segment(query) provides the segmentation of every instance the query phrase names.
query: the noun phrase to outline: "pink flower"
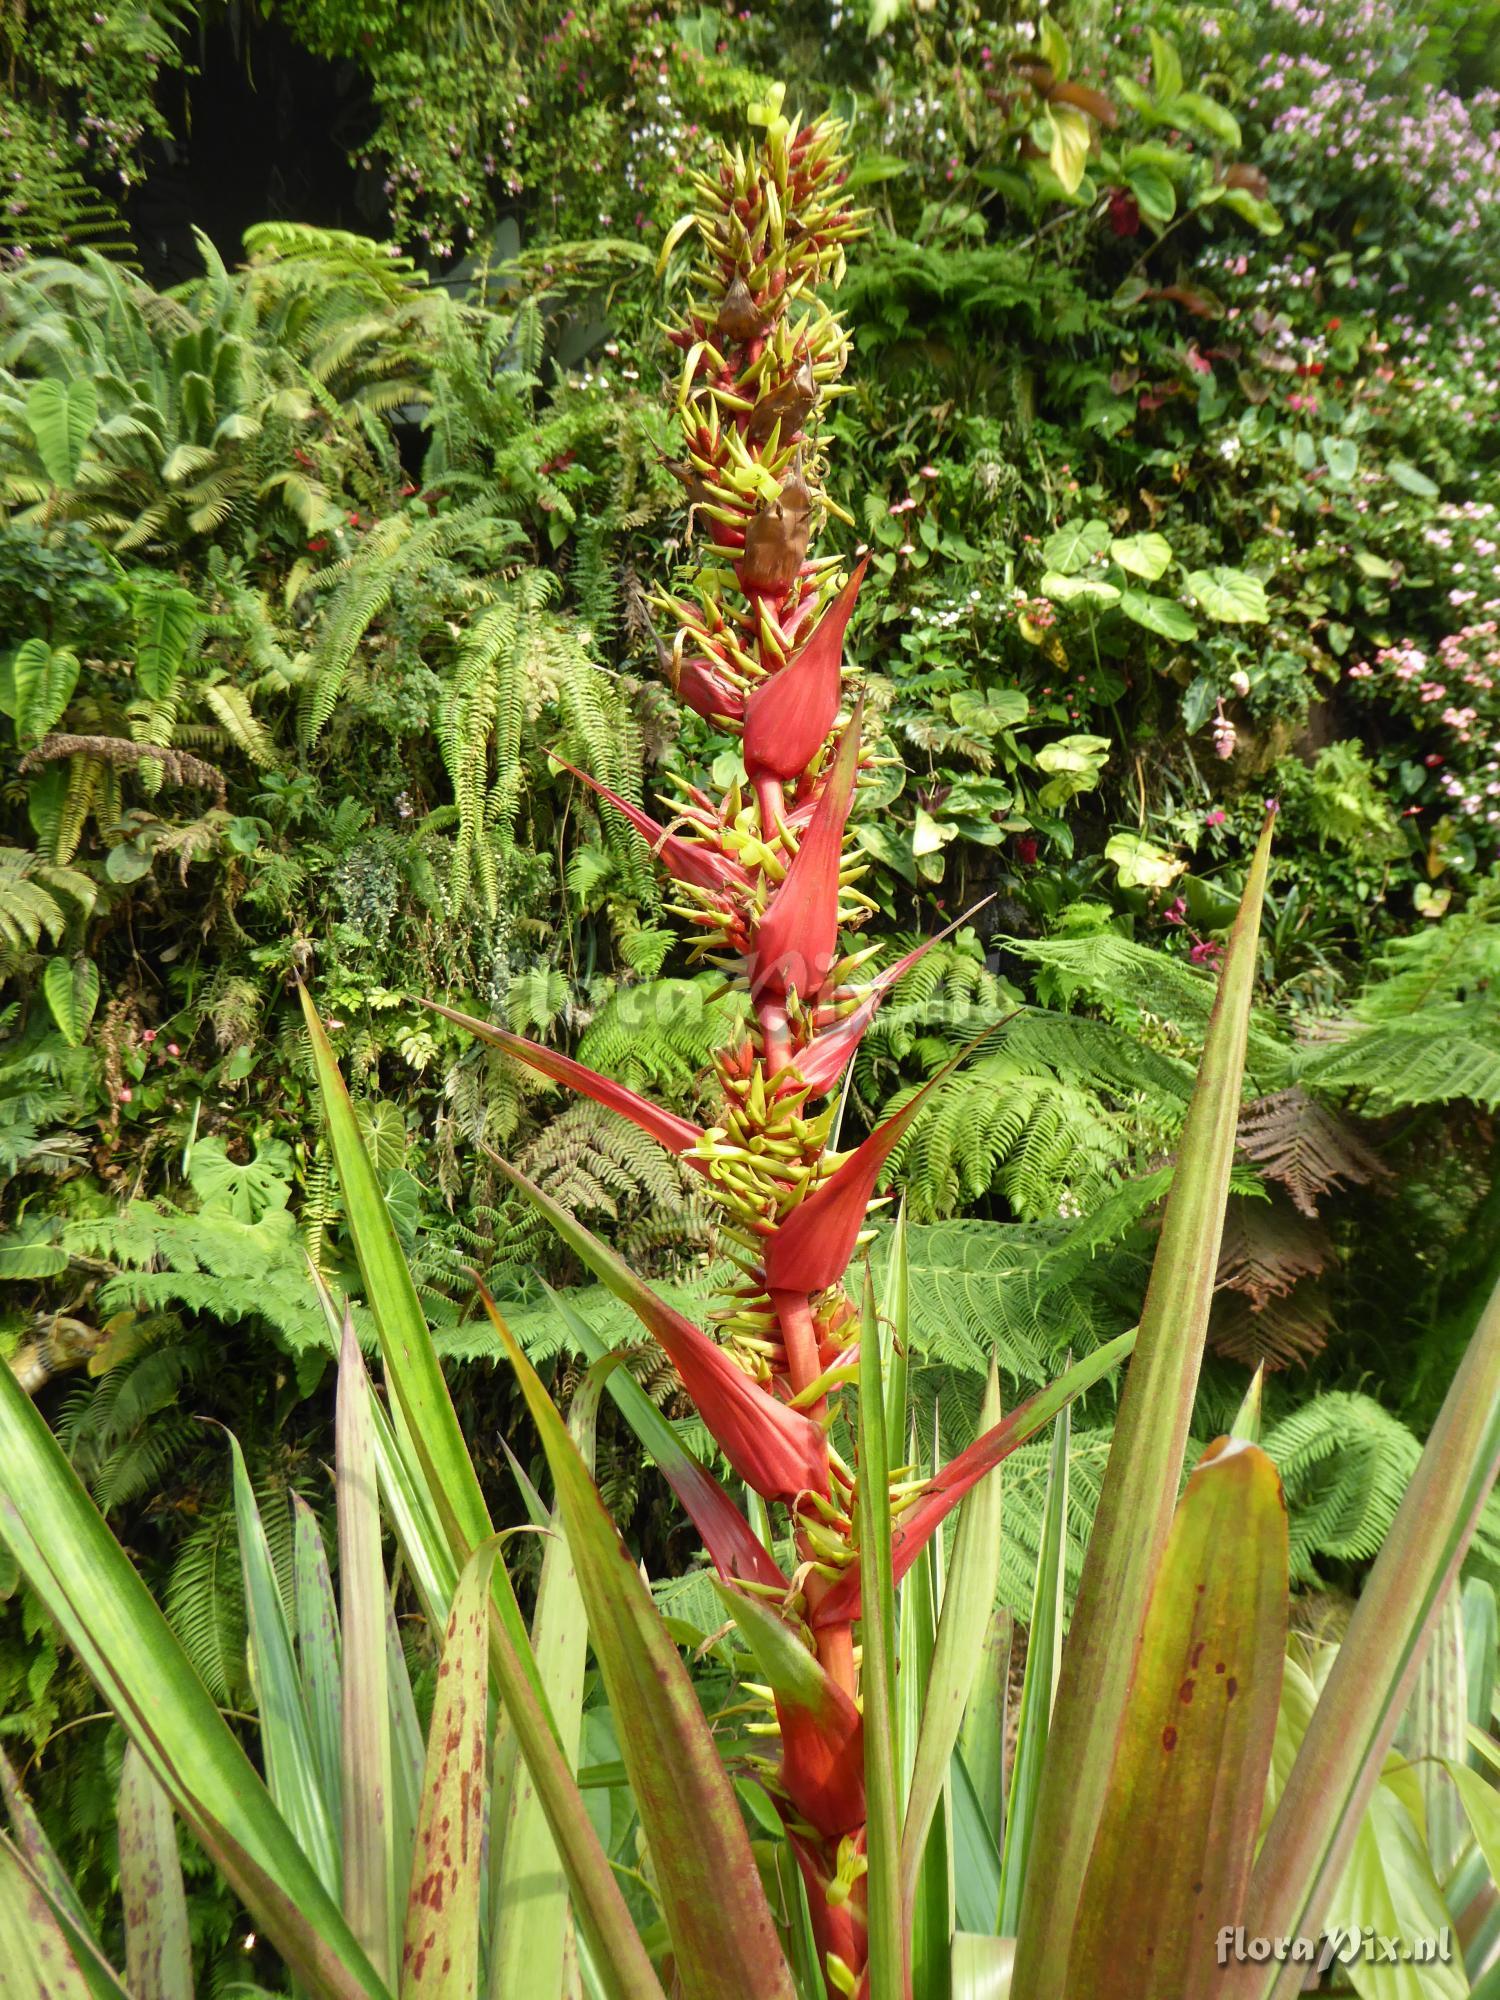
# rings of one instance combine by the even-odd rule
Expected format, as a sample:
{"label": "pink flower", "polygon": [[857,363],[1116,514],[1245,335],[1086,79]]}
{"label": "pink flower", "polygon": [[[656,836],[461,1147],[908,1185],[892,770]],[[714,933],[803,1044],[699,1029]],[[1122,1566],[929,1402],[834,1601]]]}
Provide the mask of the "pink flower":
{"label": "pink flower", "polygon": [[1215,963],[1222,954],[1223,947],[1213,940],[1197,940],[1189,951],[1190,962],[1198,965]]}
{"label": "pink flower", "polygon": [[143,1030],[140,1038],[143,1044],[148,1046],[155,1042],[157,1032],[153,1028]]}
{"label": "pink flower", "polygon": [[133,1098],[133,1090],[128,1086],[120,1089],[118,1093],[118,1101],[123,1104],[127,1104],[131,1102]]}
{"label": "pink flower", "polygon": [[1205,826],[1214,827],[1225,823],[1227,816],[1226,810],[1219,808],[1214,808],[1205,815]]}
{"label": "pink flower", "polygon": [[172,1042],[167,1045],[167,1052],[170,1056],[175,1057],[179,1056],[181,1052],[178,1044]]}
{"label": "pink flower", "polygon": [[940,476],[939,469],[931,464],[924,464],[919,470],[919,477],[930,480],[937,480]]}

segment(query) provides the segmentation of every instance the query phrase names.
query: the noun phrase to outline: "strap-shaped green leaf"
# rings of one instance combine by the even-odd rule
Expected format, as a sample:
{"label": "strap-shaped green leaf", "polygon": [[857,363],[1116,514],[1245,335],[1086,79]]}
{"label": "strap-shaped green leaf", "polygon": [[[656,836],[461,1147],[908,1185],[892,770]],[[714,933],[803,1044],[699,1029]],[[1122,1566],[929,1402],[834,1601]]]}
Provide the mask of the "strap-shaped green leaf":
{"label": "strap-shaped green leaf", "polygon": [[1111,2000],[1205,2000],[1224,1991],[1216,1947],[1220,1929],[1240,1922],[1277,1723],[1287,1612],[1287,1516],[1275,1467],[1258,1446],[1223,1438],[1203,1455],[1179,1504],[1153,1593],[1106,1804],[1078,1908],[1068,1972],[1070,1994],[1110,1993]]}
{"label": "strap-shaped green leaf", "polygon": [[400,1900],[405,1884],[398,1870],[395,1842],[395,1790],[388,1667],[386,1583],[382,1553],[373,1397],[351,1317],[347,1310],[342,1324],[335,1417],[335,1451],[343,1660],[339,1731],[344,1830],[342,1887],[344,1910],[351,1926],[386,1979],[395,1979]]}
{"label": "strap-shaped green leaf", "polygon": [[1066,1407],[1055,1420],[1021,1695],[1004,1830],[997,1929],[1000,1935],[1014,1937],[1019,1919],[1053,1705],[1060,1668],[1065,1609],[1064,1593],[1071,1415]]}
{"label": "strap-shaped green leaf", "polygon": [[863,1643],[861,1678],[867,1803],[866,1874],[868,1941],[867,1989],[869,2000],[903,2000],[907,1990],[907,1943],[903,1919],[900,1868],[900,1820],[896,1758],[896,1617],[891,1555],[892,1535],[882,1357],[870,1270],[866,1263],[862,1300],[859,1372],[857,1519]]}
{"label": "strap-shaped green leaf", "polygon": [[141,2000],[193,2000],[194,1986],[187,1911],[172,1806],[134,1744],[127,1746],[119,1790],[119,1843],[120,1891],[125,1917],[126,1973],[131,1992]]}
{"label": "strap-shaped green leaf", "polygon": [[401,2000],[476,2000],[479,1982],[481,1881],[486,1823],[487,1631],[490,1573],[501,1538],[495,1537],[475,1549],[461,1573],[446,1628],[428,1742],[426,1772],[406,1908],[401,1971]]}
{"label": "strap-shaped green leaf", "polygon": [[[1497,1286],[1478,1324],[1358,1604],[1313,1714],[1257,1859],[1245,1915],[1246,1930],[1256,1935],[1315,1935],[1338,1883],[1394,1733],[1414,1684],[1434,1619],[1463,1562],[1478,1516],[1500,1473],[1500,1291]],[[1280,2000],[1296,1991],[1293,1966],[1270,1966],[1244,1988],[1258,2000]]]}
{"label": "strap-shaped green leaf", "polygon": [[0,1369],[0,1536],[181,1815],[301,1983],[332,2000],[389,2000],[387,1989],[363,1954],[326,1889],[182,1651],[180,1643],[88,1497],[43,1419],[8,1369]]}
{"label": "strap-shaped green leaf", "polygon": [[1150,1596],[1174,1511],[1212,1297],[1236,1134],[1273,821],[1269,816],[1254,856],[1225,959],[1174,1175],[1063,1661],[1041,1786],[1014,1966],[1015,2000],[1064,2000],[1069,1940],[1126,1710],[1129,1683]]}
{"label": "strap-shaped green leaf", "polygon": [[[993,1610],[1001,1547],[1002,1485],[998,1467],[970,1492],[960,1512],[923,1699],[902,1833],[901,1864],[903,1902],[914,1932],[914,1979],[922,1991],[940,1990],[950,1958],[948,1827],[941,1809],[966,1705],[977,1675]],[[981,1433],[1001,1419],[998,1372],[992,1367],[978,1426]],[[913,1921],[919,1906],[929,1911],[926,1927]],[[942,1838],[930,1839],[935,1821]]]}
{"label": "strap-shaped green leaf", "polygon": [[[454,1563],[461,1563],[492,1531],[487,1509],[408,1266],[361,1135],[357,1117],[320,1019],[305,988],[301,1000],[349,1228],[378,1335],[392,1398],[391,1421],[399,1447],[438,1512]],[[503,1564],[494,1567],[496,1613],[545,1713],[528,1635]]]}

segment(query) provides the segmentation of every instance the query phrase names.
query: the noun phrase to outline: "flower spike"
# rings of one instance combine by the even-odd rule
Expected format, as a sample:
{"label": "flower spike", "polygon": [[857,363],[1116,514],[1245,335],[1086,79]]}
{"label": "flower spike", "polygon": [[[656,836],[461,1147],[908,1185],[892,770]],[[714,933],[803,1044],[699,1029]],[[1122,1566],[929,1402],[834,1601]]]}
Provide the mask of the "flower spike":
{"label": "flower spike", "polygon": [[830,1093],[867,1030],[887,993],[905,973],[994,898],[987,897],[876,976],[852,1013],[820,1033],[796,1059],[797,1074],[813,1093]]}
{"label": "flower spike", "polygon": [[774,1300],[777,1293],[812,1295],[842,1280],[865,1220],[881,1169],[930,1093],[1000,1025],[995,1023],[929,1080],[900,1110],[878,1127],[815,1191],[794,1208],[767,1243],[764,1261],[767,1286]]}
{"label": "flower spike", "polygon": [[675,1366],[687,1392],[735,1472],[766,1500],[793,1503],[802,1492],[826,1489],[828,1474],[827,1445],[820,1426],[758,1387],[723,1348],[664,1301],[619,1258],[563,1208],[493,1150],[485,1146],[487,1155],[509,1182],[535,1206],[601,1282],[632,1309]]}

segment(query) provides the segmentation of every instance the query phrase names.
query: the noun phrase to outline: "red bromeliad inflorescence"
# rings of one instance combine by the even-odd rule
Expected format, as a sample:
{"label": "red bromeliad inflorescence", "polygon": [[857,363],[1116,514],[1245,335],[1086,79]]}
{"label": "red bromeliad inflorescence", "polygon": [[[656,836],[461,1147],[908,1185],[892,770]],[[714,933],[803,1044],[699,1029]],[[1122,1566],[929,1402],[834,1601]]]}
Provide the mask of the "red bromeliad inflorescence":
{"label": "red bromeliad inflorescence", "polygon": [[[845,706],[843,645],[867,566],[811,554],[812,531],[825,514],[819,418],[843,371],[848,339],[820,292],[838,286],[858,219],[845,200],[838,126],[790,122],[768,106],[763,140],[749,155],[725,150],[716,175],[696,179],[699,249],[691,303],[671,338],[680,352],[681,477],[702,559],[690,594],[656,597],[675,634],[659,647],[667,679],[688,707],[741,739],[745,780],[719,799],[686,784],[662,822],[575,771],[650,847],[677,887],[676,909],[700,932],[695,946],[750,997],[747,1033],[716,1060],[724,1107],[715,1125],[702,1129],[553,1050],[461,1015],[452,1018],[543,1074],[632,1120],[700,1175],[719,1202],[741,1276],[716,1315],[716,1338],[672,1311],[569,1218],[553,1217],[599,1275],[632,1304],[667,1354],[733,1470],[766,1501],[787,1506],[796,1560],[790,1578],[759,1547],[731,1501],[696,1465],[664,1467],[724,1578],[773,1607],[818,1661],[817,1699],[776,1695],[782,1765],[772,1780],[803,1875],[831,1992],[857,1992],[865,1962],[863,1754],[853,1624],[859,1613],[855,1474],[828,1441],[837,1395],[857,1364],[859,1319],[842,1285],[884,1163],[919,1106],[917,1098],[845,1156],[828,1149],[835,1091],[882,998],[929,944],[862,984],[842,938],[867,915],[847,834],[862,756],[860,702]],[[1000,1439],[987,1453],[978,1445],[935,1480],[895,1493],[896,1545],[903,1566],[1002,1451]]]}

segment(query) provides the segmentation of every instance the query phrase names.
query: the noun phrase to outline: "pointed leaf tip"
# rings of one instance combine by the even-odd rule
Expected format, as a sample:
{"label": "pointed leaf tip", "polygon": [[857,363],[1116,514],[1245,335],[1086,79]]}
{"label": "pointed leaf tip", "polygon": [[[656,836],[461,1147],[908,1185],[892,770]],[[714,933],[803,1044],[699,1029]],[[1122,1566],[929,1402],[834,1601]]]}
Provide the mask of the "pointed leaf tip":
{"label": "pointed leaf tip", "polygon": [[882,1168],[931,1092],[1001,1024],[993,1024],[923,1086],[909,1102],[868,1136],[829,1178],[792,1210],[766,1244],[765,1265],[768,1291],[813,1294],[839,1282],[848,1267]]}
{"label": "pointed leaf tip", "polygon": [[752,779],[766,772],[785,782],[800,776],[829,733],[839,708],[843,638],[870,559],[867,554],[822,616],[816,628],[783,669],[758,685],[744,706],[744,756]]}
{"label": "pointed leaf tip", "polygon": [[702,1169],[704,1165],[690,1156],[704,1136],[702,1128],[656,1105],[624,1085],[544,1045],[435,1001],[425,1000],[421,1003],[483,1041],[558,1083],[627,1118],[678,1157],[688,1156],[688,1164]]}
{"label": "pointed leaf tip", "polygon": [[552,751],[553,760],[614,807],[643,838],[673,876],[689,885],[712,891],[721,890],[740,879],[741,872],[735,864],[703,844],[675,835],[660,826],[650,815]]}
{"label": "pointed leaf tip", "polygon": [[859,704],[840,739],[836,759],[786,875],[772,897],[756,928],[749,979],[754,993],[783,995],[794,987],[803,1000],[814,998],[822,989],[838,957],[838,899],[844,834],[857,777],[863,709]]}

